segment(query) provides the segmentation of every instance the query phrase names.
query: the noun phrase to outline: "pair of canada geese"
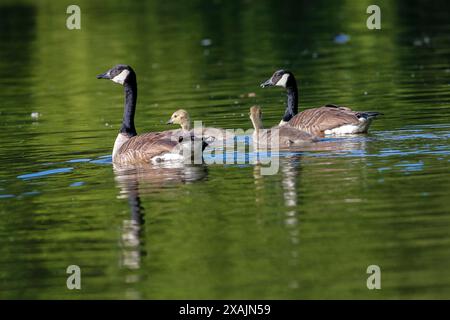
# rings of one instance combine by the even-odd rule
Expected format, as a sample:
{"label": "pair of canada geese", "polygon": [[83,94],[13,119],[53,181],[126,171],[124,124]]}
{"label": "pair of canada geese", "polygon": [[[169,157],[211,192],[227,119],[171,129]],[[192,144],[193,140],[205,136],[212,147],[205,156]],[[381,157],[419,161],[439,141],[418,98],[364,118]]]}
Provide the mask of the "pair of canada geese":
{"label": "pair of canada geese", "polygon": [[[168,123],[181,124],[181,129],[158,132],[151,132],[138,135],[134,124],[137,96],[137,83],[135,71],[129,65],[117,65],[106,72],[97,76],[98,79],[107,79],[124,86],[125,102],[122,124],[113,148],[112,159],[114,164],[131,164],[155,162],[170,160],[184,160],[183,149],[187,143],[190,148],[201,148],[201,152],[212,140],[230,138],[230,134],[222,129],[204,127],[200,137],[195,135],[190,126],[190,119],[188,113],[183,110],[178,110],[173,114]],[[327,105],[317,108],[308,109],[298,113],[298,91],[296,79],[290,71],[278,70],[267,80],[260,87],[278,86],[287,89],[287,104],[285,113],[279,125],[270,129],[263,129],[261,108],[257,106],[251,107],[249,115],[254,127],[253,140],[258,146],[271,144],[271,136],[279,138],[278,145],[282,147],[296,146],[316,142],[318,138],[328,134],[347,134],[366,133],[373,119],[378,116],[380,112],[363,112],[353,111],[349,108],[335,105]]]}

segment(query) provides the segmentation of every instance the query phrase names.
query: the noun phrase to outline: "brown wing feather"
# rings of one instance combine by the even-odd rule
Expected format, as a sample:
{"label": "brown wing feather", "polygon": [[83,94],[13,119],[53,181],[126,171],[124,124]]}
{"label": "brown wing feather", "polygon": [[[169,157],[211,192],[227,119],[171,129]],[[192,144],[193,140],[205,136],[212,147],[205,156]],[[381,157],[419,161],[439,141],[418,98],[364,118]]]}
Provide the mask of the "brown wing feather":
{"label": "brown wing feather", "polygon": [[322,134],[327,130],[335,128],[343,125],[359,123],[357,112],[352,111],[351,108],[332,105],[322,106],[322,107],[304,110],[292,118],[288,123],[288,125],[315,135]]}
{"label": "brown wing feather", "polygon": [[179,143],[177,139],[171,139],[172,135],[165,132],[151,132],[132,137],[126,142],[119,149],[117,162],[124,164],[126,163],[149,162],[154,157],[174,150]]}

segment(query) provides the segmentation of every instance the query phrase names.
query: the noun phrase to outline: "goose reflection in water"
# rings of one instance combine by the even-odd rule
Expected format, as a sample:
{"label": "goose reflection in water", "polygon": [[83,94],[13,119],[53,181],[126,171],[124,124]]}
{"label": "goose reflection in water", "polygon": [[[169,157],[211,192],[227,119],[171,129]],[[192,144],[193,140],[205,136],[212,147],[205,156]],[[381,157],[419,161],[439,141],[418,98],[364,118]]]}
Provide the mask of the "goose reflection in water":
{"label": "goose reflection in water", "polygon": [[113,164],[113,168],[117,185],[121,188],[120,193],[120,197],[128,197],[131,188],[139,189],[140,193],[151,192],[172,185],[183,183],[189,183],[202,180],[206,177],[208,172],[206,165],[202,164],[195,165],[193,164],[185,164],[181,162],[174,161],[172,162],[163,162],[153,165],[130,165],[122,166]]}
{"label": "goose reflection in water", "polygon": [[[317,156],[332,157],[333,155],[345,153],[356,154],[363,159],[366,152],[366,138],[354,137],[347,137],[345,138],[326,139],[317,143],[296,148],[290,148],[288,152],[281,152],[279,156],[279,169],[278,173],[281,177],[281,183],[284,208],[282,219],[284,223],[291,246],[291,253],[290,260],[286,262],[295,267],[299,265],[299,242],[300,236],[299,219],[302,203],[301,196],[299,193],[301,181],[301,172],[304,168],[301,161],[313,156]],[[264,206],[264,183],[265,177],[261,173],[262,163],[256,163],[253,170],[255,190],[255,201],[257,206]],[[298,279],[293,279],[289,280],[288,287],[296,290],[299,286]]]}
{"label": "goose reflection in water", "polygon": [[[207,167],[204,165],[187,165],[180,163],[162,163],[158,165],[121,166],[113,165],[116,183],[120,190],[118,198],[127,199],[130,209],[130,218],[123,221],[121,233],[121,243],[122,255],[120,261],[120,266],[131,271],[140,269],[141,265],[141,257],[145,255],[144,234],[144,227],[145,219],[144,208],[141,201],[141,195],[157,190],[161,190],[165,187],[179,184],[192,183],[202,180],[207,177]],[[131,273],[126,274],[125,283],[135,283],[140,281],[139,275]],[[138,292],[131,290],[127,292],[128,298],[139,298]]]}
{"label": "goose reflection in water", "polygon": [[[283,219],[291,245],[291,258],[287,263],[295,266],[298,265],[298,249],[299,237],[298,218],[299,214],[298,199],[299,197],[297,193],[298,189],[297,182],[300,178],[300,164],[301,154],[290,154],[279,158],[279,162],[280,166],[281,182],[283,193],[283,202],[284,206]],[[264,205],[264,175],[261,174],[261,163],[256,163],[253,170],[255,185],[255,199],[256,205]],[[291,288],[298,288],[298,283],[296,279],[291,279],[288,285]]]}

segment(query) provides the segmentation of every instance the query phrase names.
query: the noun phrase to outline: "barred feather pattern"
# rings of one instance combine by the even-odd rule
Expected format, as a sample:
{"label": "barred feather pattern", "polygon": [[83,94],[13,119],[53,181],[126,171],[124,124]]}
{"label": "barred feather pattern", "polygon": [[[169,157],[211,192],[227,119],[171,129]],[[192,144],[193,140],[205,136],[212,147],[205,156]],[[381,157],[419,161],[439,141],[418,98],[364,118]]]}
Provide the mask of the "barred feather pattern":
{"label": "barred feather pattern", "polygon": [[113,160],[114,163],[123,165],[128,164],[149,163],[153,157],[172,152],[179,143],[177,140],[171,140],[168,136],[158,132],[152,132],[132,137],[122,145]]}
{"label": "barred feather pattern", "polygon": [[309,133],[313,135],[322,135],[326,130],[330,130],[345,125],[352,125],[350,124],[358,125],[360,122],[359,118],[363,112],[356,112],[347,107],[331,105],[322,106],[322,107],[304,110],[292,118],[286,125],[290,126]]}

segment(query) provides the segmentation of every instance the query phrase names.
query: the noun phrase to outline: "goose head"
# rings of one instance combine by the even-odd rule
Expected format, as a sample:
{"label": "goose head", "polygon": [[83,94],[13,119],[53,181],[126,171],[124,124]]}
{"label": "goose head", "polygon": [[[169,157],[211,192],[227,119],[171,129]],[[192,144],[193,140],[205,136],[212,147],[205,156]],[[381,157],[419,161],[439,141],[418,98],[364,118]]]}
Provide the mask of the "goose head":
{"label": "goose head", "polygon": [[262,121],[262,112],[260,107],[258,106],[252,106],[250,109],[249,116],[252,122],[255,129],[259,129],[263,128]]}
{"label": "goose head", "polygon": [[179,109],[173,113],[171,117],[167,122],[167,124],[178,124],[185,130],[190,130],[190,117],[187,111],[182,109]]}
{"label": "goose head", "polygon": [[118,64],[104,73],[97,75],[97,79],[108,79],[112,81],[121,85],[123,85],[131,83],[136,82],[136,75],[134,71],[130,66],[121,64]]}
{"label": "goose head", "polygon": [[264,88],[273,86],[277,86],[285,88],[288,88],[295,85],[295,79],[293,75],[290,71],[282,70],[277,70],[269,79],[262,83],[261,82],[261,87]]}

